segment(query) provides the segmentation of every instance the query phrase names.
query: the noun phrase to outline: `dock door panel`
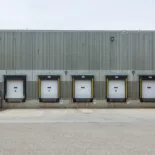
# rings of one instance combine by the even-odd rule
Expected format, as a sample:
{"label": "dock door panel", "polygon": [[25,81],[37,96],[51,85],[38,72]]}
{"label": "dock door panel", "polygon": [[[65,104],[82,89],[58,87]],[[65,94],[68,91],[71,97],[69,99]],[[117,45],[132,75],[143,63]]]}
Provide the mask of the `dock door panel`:
{"label": "dock door panel", "polygon": [[94,76],[90,75],[75,75],[73,76],[72,77],[72,90],[73,98],[73,102],[92,102],[94,97]]}

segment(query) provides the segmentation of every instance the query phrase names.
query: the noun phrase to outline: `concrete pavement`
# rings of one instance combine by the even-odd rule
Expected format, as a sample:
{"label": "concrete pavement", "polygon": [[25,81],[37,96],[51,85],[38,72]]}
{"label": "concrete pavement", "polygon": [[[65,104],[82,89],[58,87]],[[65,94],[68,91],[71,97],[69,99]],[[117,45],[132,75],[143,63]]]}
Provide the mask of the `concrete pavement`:
{"label": "concrete pavement", "polygon": [[155,155],[155,134],[154,130],[155,126],[155,110],[153,109],[107,109],[100,110],[94,109],[66,109],[62,110],[54,109],[56,110],[51,109],[47,110],[42,109],[38,110],[33,109],[31,110],[8,110],[0,112],[0,154],[9,155],[69,155],[104,155],[102,154],[111,155],[122,155]]}

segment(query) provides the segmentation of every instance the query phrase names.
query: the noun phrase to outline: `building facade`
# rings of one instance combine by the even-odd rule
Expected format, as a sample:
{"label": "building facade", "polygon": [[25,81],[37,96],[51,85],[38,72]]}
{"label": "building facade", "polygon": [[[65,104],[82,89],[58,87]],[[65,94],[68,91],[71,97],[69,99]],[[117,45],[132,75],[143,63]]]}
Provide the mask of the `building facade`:
{"label": "building facade", "polygon": [[38,75],[61,75],[61,100],[72,100],[72,75],[94,75],[94,96],[96,100],[105,100],[106,96],[105,77],[107,75],[128,75],[128,100],[139,100],[139,75],[151,75],[155,74],[155,31],[64,31],[18,30],[0,30],[0,89],[3,90],[3,75],[27,75],[27,100],[38,100]]}

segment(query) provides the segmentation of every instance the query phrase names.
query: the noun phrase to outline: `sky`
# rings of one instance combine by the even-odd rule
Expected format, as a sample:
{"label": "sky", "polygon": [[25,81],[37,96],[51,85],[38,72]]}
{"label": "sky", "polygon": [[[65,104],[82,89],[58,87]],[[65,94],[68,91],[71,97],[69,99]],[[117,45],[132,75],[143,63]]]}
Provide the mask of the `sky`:
{"label": "sky", "polygon": [[46,29],[57,30],[155,30],[155,0],[0,0],[0,29],[43,29],[48,30]]}

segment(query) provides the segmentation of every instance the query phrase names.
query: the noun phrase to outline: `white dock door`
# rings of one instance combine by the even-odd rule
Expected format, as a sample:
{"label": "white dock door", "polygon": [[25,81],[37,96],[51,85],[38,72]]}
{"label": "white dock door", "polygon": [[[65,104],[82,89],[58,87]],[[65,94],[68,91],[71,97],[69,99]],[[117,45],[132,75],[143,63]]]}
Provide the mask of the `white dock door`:
{"label": "white dock door", "polygon": [[75,80],[75,98],[92,98],[91,93],[92,88],[91,87],[91,80]]}
{"label": "white dock door", "polygon": [[109,95],[109,98],[117,98],[115,99],[119,98],[117,99],[121,98],[125,98],[125,81],[123,80],[109,80],[109,93],[108,91]]}
{"label": "white dock door", "polygon": [[21,80],[8,80],[7,83],[7,87],[6,98],[11,99],[19,99],[17,98],[22,99],[24,98],[23,89],[24,91],[23,85],[23,81]]}
{"label": "white dock door", "polygon": [[41,83],[41,98],[45,98],[43,99],[50,98],[58,98],[58,81],[56,80],[42,80]]}
{"label": "white dock door", "polygon": [[155,98],[155,81],[150,80],[152,81],[148,80],[143,80],[142,83],[142,98],[149,98],[147,99],[151,98]]}

